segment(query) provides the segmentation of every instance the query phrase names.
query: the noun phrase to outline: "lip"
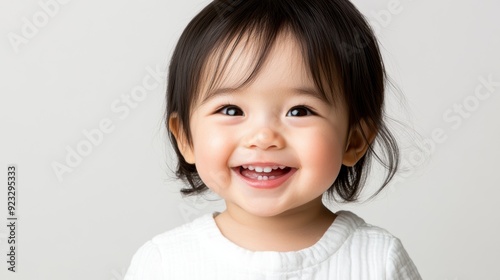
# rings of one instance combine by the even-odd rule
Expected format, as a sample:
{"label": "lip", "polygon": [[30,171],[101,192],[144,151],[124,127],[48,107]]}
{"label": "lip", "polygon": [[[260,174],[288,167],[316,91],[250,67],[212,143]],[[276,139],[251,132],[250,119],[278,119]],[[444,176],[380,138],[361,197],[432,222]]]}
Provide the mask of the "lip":
{"label": "lip", "polygon": [[259,166],[263,167],[272,166],[286,166],[286,165],[274,163],[250,163],[244,164],[231,168],[234,173],[240,178],[248,185],[253,188],[260,189],[274,189],[279,187],[283,185],[297,170],[296,168],[290,167],[290,171],[284,175],[278,178],[265,180],[259,180],[253,179],[243,176],[240,172],[240,166],[245,165]]}

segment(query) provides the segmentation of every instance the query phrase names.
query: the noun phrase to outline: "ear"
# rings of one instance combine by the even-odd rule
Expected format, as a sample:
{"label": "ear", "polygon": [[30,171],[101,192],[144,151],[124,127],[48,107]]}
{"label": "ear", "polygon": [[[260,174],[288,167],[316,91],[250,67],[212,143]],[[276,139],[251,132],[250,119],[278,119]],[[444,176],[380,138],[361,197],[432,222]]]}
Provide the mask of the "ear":
{"label": "ear", "polygon": [[169,119],[169,128],[175,138],[178,147],[185,161],[191,164],[195,164],[194,156],[194,152],[192,146],[188,143],[187,138],[184,131],[177,113],[172,113]]}
{"label": "ear", "polygon": [[355,165],[364,155],[375,138],[377,133],[375,129],[369,128],[365,121],[361,120],[359,125],[355,127],[350,130],[343,159],[343,164],[351,167]]}

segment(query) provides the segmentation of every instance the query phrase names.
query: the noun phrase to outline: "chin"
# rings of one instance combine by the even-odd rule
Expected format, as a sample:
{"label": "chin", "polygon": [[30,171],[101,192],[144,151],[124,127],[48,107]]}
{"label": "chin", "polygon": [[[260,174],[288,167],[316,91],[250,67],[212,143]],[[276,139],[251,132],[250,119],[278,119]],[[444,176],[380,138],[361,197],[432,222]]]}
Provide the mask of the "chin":
{"label": "chin", "polygon": [[251,205],[248,205],[248,204],[243,207],[241,207],[243,211],[251,215],[259,217],[268,218],[278,216],[286,212],[291,209],[278,206],[275,201],[270,201],[266,203],[259,202],[261,203],[255,203]]}

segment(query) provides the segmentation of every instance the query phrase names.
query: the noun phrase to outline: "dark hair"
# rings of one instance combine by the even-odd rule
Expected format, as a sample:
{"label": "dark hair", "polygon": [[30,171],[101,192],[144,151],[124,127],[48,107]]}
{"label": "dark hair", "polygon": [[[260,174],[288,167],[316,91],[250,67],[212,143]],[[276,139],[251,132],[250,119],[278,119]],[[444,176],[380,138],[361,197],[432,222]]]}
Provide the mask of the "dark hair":
{"label": "dark hair", "polygon": [[[204,72],[209,60],[215,59],[216,64],[210,87],[212,87],[220,77],[229,58],[223,56],[224,50],[233,50],[238,44],[246,36],[256,43],[255,62],[253,70],[241,86],[250,82],[259,71],[279,34],[288,31],[293,34],[300,46],[306,63],[316,85],[325,99],[335,103],[339,99],[346,104],[348,111],[349,129],[360,125],[361,120],[371,129],[377,133],[374,143],[379,144],[384,157],[376,154],[371,143],[366,154],[352,167],[342,165],[339,175],[326,194],[336,200],[336,194],[345,202],[356,201],[365,182],[373,155],[388,170],[380,188],[372,197],[379,193],[389,182],[396,172],[399,161],[399,150],[394,138],[385,126],[384,119],[384,96],[386,77],[385,71],[377,41],[372,30],[360,12],[347,0],[215,0],[203,9],[188,25],[182,34],[174,51],[169,68],[167,91],[166,128],[173,113],[177,114],[188,143],[192,143],[189,124],[191,107],[200,94],[200,82],[208,76]],[[203,193],[207,188],[198,175],[196,166],[185,161],[169,128],[169,136],[179,161],[175,175],[189,183],[189,187],[181,190],[184,195]]]}

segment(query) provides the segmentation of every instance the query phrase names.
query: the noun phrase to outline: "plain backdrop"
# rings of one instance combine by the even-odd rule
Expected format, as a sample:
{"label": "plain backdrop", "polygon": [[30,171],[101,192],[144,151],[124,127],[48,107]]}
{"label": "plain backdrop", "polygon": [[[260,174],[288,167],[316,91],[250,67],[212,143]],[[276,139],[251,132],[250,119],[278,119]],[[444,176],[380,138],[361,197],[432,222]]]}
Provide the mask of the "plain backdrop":
{"label": "plain backdrop", "polygon": [[[187,24],[209,1],[205,0],[81,1],[14,1],[0,0],[0,186],[0,279],[122,279],[132,256],[141,245],[154,236],[206,213],[223,209],[223,202],[210,202],[202,198],[182,199],[178,191],[182,184],[173,178],[174,158],[166,136],[163,117],[166,68],[176,41]],[[388,113],[404,123],[391,122],[401,138],[405,171],[383,193],[371,202],[359,204],[333,204],[332,210],[348,209],[353,211],[370,223],[385,228],[400,238],[425,279],[500,279],[497,266],[500,259],[500,213],[498,184],[500,79],[500,2],[493,0],[469,1],[433,0],[354,0],[355,5],[364,13],[376,30],[391,80],[398,90],[389,88]],[[18,168],[17,211],[18,220],[16,273],[7,272],[7,167],[11,163]]]}

